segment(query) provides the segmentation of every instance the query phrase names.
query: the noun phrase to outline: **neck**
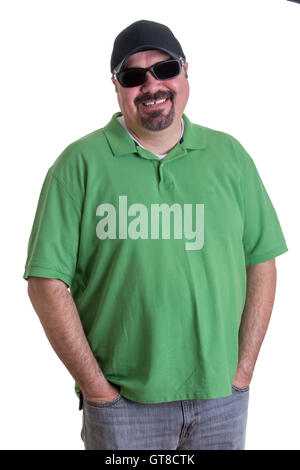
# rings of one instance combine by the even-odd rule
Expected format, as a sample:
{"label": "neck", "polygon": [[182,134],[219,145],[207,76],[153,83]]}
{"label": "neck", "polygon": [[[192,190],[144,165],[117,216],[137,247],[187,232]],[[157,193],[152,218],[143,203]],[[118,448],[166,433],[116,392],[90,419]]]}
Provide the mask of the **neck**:
{"label": "neck", "polygon": [[166,154],[172,150],[177,144],[181,136],[182,131],[181,116],[178,121],[172,123],[172,125],[167,128],[160,131],[152,131],[144,128],[140,128],[129,122],[127,122],[125,116],[124,117],[126,126],[129,131],[142,146],[146,149],[153,153],[161,155]]}

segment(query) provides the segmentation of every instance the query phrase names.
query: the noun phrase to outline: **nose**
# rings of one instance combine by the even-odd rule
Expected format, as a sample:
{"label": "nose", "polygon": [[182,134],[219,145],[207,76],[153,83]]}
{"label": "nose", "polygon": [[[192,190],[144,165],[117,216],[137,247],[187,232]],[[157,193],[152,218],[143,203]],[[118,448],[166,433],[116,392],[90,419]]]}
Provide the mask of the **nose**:
{"label": "nose", "polygon": [[160,80],[157,80],[154,76],[151,71],[148,71],[147,70],[144,84],[142,86],[142,90],[148,90],[156,88],[160,85]]}

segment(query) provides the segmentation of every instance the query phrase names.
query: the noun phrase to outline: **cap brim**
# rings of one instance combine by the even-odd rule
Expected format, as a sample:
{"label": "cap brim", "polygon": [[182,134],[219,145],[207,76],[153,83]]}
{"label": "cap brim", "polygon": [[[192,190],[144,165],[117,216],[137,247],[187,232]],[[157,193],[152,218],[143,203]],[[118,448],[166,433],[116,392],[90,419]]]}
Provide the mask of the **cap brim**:
{"label": "cap brim", "polygon": [[130,53],[126,55],[120,64],[115,68],[117,74],[122,69],[125,64],[125,63],[130,56],[138,52],[144,51],[147,50],[159,50],[168,54],[170,57],[175,58],[179,58],[179,56],[168,50],[164,48],[158,47],[156,45],[151,44],[147,45],[140,46],[131,51]]}

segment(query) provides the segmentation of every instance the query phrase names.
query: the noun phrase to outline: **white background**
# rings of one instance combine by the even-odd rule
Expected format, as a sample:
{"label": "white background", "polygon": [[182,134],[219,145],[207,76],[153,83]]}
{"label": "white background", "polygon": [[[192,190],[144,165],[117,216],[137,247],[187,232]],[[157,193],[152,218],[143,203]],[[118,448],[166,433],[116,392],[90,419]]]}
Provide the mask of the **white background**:
{"label": "white background", "polygon": [[270,326],[259,357],[251,387],[246,449],[300,449],[299,413],[299,234],[299,83],[300,5],[282,0],[163,0],[139,1],[61,0],[11,0],[1,2],[0,21],[1,71],[1,250],[1,410],[0,445],[2,449],[84,449],[80,436],[82,413],[78,411],[78,402],[74,392],[74,381],[51,348],[27,295],[27,282],[22,279],[29,236],[42,183],[48,169],[63,149],[74,140],[106,124],[119,108],[110,76],[110,57],[114,39],[121,30],[136,20],[147,19],[167,24],[180,41],[189,63],[190,99],[185,112],[193,122],[229,133],[237,138],[248,151],[254,160],[277,212],[290,251],[277,258],[278,279],[276,299]]}

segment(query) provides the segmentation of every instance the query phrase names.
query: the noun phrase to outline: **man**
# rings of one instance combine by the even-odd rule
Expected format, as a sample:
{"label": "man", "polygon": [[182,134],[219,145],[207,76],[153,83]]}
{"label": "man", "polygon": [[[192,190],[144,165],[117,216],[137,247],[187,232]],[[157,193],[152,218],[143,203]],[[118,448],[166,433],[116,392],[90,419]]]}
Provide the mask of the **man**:
{"label": "man", "polygon": [[116,37],[111,58],[111,72],[121,112],[115,113],[107,125],[69,145],[49,169],[43,185],[29,242],[24,278],[28,280],[29,296],[52,346],[76,381],[75,387],[83,413],[82,438],[87,449],[244,449],[250,383],[260,347],[266,332],[274,301],[276,277],[275,257],[288,251],[277,216],[252,159],[236,139],[226,134],[191,123],[184,111],[189,95],[188,64],[180,44],[168,27],[157,23],[143,20],[132,24]]}

